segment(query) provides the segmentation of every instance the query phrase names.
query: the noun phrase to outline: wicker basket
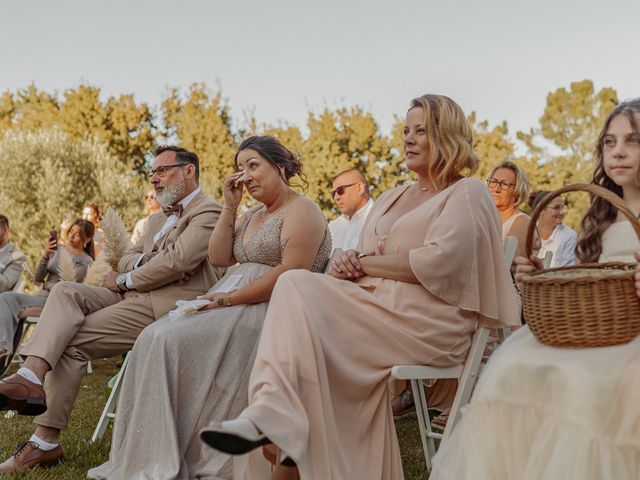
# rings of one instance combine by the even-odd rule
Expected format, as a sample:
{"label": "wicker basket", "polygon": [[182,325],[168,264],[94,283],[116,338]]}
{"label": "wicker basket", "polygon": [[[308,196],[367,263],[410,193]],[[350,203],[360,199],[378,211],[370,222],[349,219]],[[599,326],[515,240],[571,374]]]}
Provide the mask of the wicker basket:
{"label": "wicker basket", "polygon": [[[640,334],[640,299],[636,294],[634,281],[635,265],[622,263],[597,263],[549,269],[526,276],[523,282],[522,296],[524,316],[534,336],[542,343],[553,346],[578,348],[599,347],[627,343]],[[541,211],[557,196],[568,192],[585,191],[603,198],[611,203],[627,216],[640,239],[640,223],[617,195],[602,187],[586,184],[576,184],[563,187],[546,196],[535,209],[527,232],[526,253],[531,256],[535,227]]]}

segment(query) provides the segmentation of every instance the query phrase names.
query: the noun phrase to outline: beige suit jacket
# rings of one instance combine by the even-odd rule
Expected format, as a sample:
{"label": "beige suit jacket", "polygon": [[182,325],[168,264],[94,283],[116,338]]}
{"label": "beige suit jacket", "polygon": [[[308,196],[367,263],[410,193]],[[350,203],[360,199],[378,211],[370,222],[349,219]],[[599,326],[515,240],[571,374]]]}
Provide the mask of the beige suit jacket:
{"label": "beige suit jacket", "polygon": [[[157,320],[174,307],[177,300],[190,300],[204,293],[220,278],[224,271],[213,267],[208,260],[208,244],[215,225],[222,211],[222,206],[210,199],[200,191],[190,202],[179,219],[167,235],[155,242],[154,237],[166,222],[166,217],[161,211],[150,217],[143,236],[137,242],[121,259],[118,266],[119,272],[131,272],[134,290],[126,293],[124,297],[128,298],[142,292],[148,292],[151,297],[154,316]],[[134,269],[134,266],[142,254],[154,255],[147,263]],[[188,280],[183,280],[187,274]]]}
{"label": "beige suit jacket", "polygon": [[13,243],[8,243],[5,248],[0,254],[0,292],[10,291],[18,281],[25,268],[26,258],[24,254]]}

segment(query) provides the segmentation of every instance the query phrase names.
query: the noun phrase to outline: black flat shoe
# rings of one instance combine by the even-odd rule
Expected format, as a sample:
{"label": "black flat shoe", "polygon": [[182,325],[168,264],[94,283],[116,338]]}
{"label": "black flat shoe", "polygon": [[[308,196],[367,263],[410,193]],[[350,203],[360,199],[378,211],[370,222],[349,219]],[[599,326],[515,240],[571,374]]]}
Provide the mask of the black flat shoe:
{"label": "black flat shoe", "polygon": [[217,423],[213,423],[200,431],[200,437],[206,444],[215,449],[231,455],[242,455],[264,445],[273,443],[264,435],[259,433],[255,427],[249,420],[242,418],[236,419]]}

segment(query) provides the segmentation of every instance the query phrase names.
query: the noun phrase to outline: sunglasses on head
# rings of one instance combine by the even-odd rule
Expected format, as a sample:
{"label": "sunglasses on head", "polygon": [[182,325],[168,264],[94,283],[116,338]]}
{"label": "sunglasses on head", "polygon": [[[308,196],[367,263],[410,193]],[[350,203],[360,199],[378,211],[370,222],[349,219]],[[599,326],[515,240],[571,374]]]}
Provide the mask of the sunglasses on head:
{"label": "sunglasses on head", "polygon": [[351,186],[358,184],[362,182],[356,182],[354,183],[340,186],[335,189],[331,191],[331,195],[333,198],[336,194],[340,195],[343,195],[346,189],[347,188]]}

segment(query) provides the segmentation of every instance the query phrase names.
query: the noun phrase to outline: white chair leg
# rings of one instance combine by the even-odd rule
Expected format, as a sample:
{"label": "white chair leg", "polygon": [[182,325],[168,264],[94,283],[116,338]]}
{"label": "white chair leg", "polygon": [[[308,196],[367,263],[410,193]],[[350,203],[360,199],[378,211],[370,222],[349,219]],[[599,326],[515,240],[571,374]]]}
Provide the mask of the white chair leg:
{"label": "white chair leg", "polygon": [[469,402],[472,393],[479,376],[482,357],[486,346],[489,335],[489,329],[485,328],[479,328],[474,335],[474,340],[466,361],[464,370],[459,380],[458,390],[454,399],[442,439],[442,442],[447,441],[460,416],[460,409]]}
{"label": "white chair leg", "polygon": [[128,361],[129,357],[129,354],[127,354],[118,373],[112,390],[108,398],[97,425],[91,439],[92,443],[102,438],[104,435],[111,419],[115,418],[115,412],[121,387],[121,384]]}
{"label": "white chair leg", "polygon": [[434,440],[432,436],[431,422],[430,422],[428,410],[428,406],[421,380],[411,379],[411,383],[419,428],[425,459],[427,470],[431,472],[431,459],[435,454],[436,450]]}

